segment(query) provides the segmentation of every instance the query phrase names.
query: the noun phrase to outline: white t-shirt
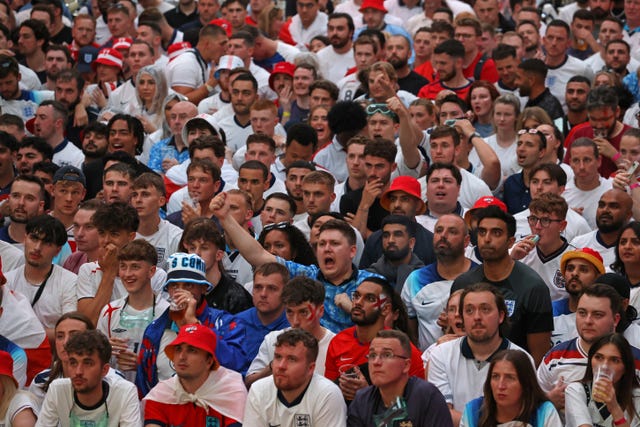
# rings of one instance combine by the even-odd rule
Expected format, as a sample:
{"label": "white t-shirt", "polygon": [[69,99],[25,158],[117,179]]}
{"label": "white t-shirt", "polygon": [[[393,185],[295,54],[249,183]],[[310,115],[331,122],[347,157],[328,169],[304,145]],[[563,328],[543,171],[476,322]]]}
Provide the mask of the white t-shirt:
{"label": "white t-shirt", "polygon": [[334,46],[329,45],[320,50],[316,54],[320,63],[320,71],[324,79],[334,82],[336,82],[342,79],[350,68],[355,67],[354,53],[350,50],[342,54],[337,53],[333,47]]}
{"label": "white t-shirt", "polygon": [[[605,62],[599,51],[588,58],[584,60],[584,63],[590,67],[594,74],[606,68]],[[627,66],[627,70],[631,73],[635,73],[640,66],[640,62],[634,58],[632,56]]]}
{"label": "white t-shirt", "polygon": [[566,61],[560,66],[556,68],[549,68],[544,86],[548,87],[552,95],[556,97],[566,112],[567,108],[565,98],[565,93],[566,85],[570,78],[577,75],[581,75],[593,80],[594,74],[590,67],[586,65],[583,61],[568,55]]}
{"label": "white t-shirt", "polygon": [[[137,390],[133,383],[126,381],[109,382],[103,379],[103,384],[108,384],[108,394],[104,404],[93,410],[85,410],[75,401],[73,387],[69,378],[63,378],[52,381],[43,403],[36,426],[41,427],[58,425],[62,427],[82,426],[137,427],[142,426],[141,414]],[[78,420],[74,423],[70,420],[72,416]],[[104,420],[103,424],[99,424],[100,420]]]}
{"label": "white t-shirt", "polygon": [[15,246],[7,242],[0,240],[0,250],[2,262],[2,272],[6,273],[17,268],[25,263],[24,252],[19,249]]}
{"label": "white t-shirt", "polygon": [[30,393],[19,390],[14,396],[9,404],[5,417],[0,423],[0,427],[12,427],[15,416],[24,410],[29,409],[37,416],[39,412],[37,405]]}
{"label": "white t-shirt", "polygon": [[230,102],[223,101],[220,97],[221,92],[219,92],[202,100],[198,105],[198,112],[201,114],[206,114],[213,115],[222,108],[230,105]]}
{"label": "white t-shirt", "polygon": [[[517,161],[516,148],[517,148],[516,139],[509,147],[503,147],[498,144],[496,133],[485,138],[484,141],[493,149],[500,161],[503,181],[511,175],[521,172],[522,168],[518,165]],[[469,160],[474,166],[474,171],[476,176],[480,176],[484,166],[483,166],[474,147],[469,154]]]}
{"label": "white t-shirt", "polygon": [[296,58],[301,52],[297,47],[288,44],[281,41],[277,41],[277,45],[276,52],[284,58],[286,62],[294,63]]}
{"label": "white t-shirt", "polygon": [[139,112],[141,108],[136,95],[136,89],[131,80],[128,80],[116,88],[109,96],[106,109],[115,113],[126,113],[134,111]]}
{"label": "white t-shirt", "polygon": [[158,258],[157,266],[160,268],[166,269],[166,261],[170,255],[178,251],[179,242],[182,236],[183,230],[180,228],[161,218],[159,225],[158,231],[149,236],[145,236],[139,233],[136,233],[136,238],[140,238],[145,240],[154,246],[157,252]]}
{"label": "white t-shirt", "polygon": [[[596,407],[596,403],[591,400],[587,401],[587,396],[583,384],[579,382],[575,382],[568,385],[565,391],[565,413],[566,427],[576,427],[584,425],[613,426],[613,420],[610,413],[606,421]],[[636,413],[633,417],[625,411],[624,416],[627,420],[631,420],[630,425],[634,427],[640,426],[640,417],[636,414],[640,413],[640,389],[634,389],[632,393],[633,397],[633,405]]]}
{"label": "white t-shirt", "polygon": [[[290,328],[284,328],[286,329],[269,332],[265,337],[259,348],[258,352],[247,371],[247,375],[248,375],[258,372],[267,366],[273,360],[276,342],[279,335]],[[318,341],[318,355],[316,359],[316,363],[314,372],[319,375],[324,375],[325,367],[326,355],[330,341],[336,334],[325,328],[324,327],[325,334],[322,339]]]}
{"label": "white t-shirt", "polygon": [[345,76],[338,81],[337,85],[340,91],[339,94],[339,101],[351,101],[355,99],[355,95],[361,84],[357,76],[357,71],[347,76]]}
{"label": "white t-shirt", "polygon": [[0,334],[25,350],[30,349],[37,349],[42,345],[46,338],[46,334],[44,328],[31,307],[30,300],[20,293],[10,290],[8,286],[0,286],[0,292],[3,292],[2,303],[3,312],[0,318]]}
{"label": "white t-shirt", "polygon": [[596,229],[596,224],[595,219],[598,202],[603,193],[612,188],[612,179],[610,178],[606,179],[600,176],[600,185],[593,189],[594,190],[585,191],[578,189],[575,185],[575,179],[568,180],[564,191],[562,195],[566,201],[570,208],[584,208],[582,215],[587,222],[591,230]]}
{"label": "white t-shirt", "polygon": [[53,163],[61,167],[68,165],[74,166],[79,169],[81,169],[84,162],[84,155],[81,150],[68,140],[66,140],[62,143],[66,145],[59,151],[55,151],[53,157]]}
{"label": "white t-shirt", "polygon": [[167,70],[168,85],[170,88],[176,86],[183,86],[195,89],[205,84],[209,72],[208,67],[205,70],[197,57],[195,51],[190,50],[184,52],[180,55],[169,62]]}
{"label": "white t-shirt", "polygon": [[[77,290],[77,299],[92,298],[96,295],[102,276],[102,271],[97,262],[88,262],[81,266],[78,273]],[[152,288],[155,294],[161,293],[167,277],[166,272],[161,269],[157,269],[151,280]],[[128,294],[119,277],[116,277],[114,283],[112,294],[110,301],[114,301],[118,299],[123,298]]]}
{"label": "white t-shirt", "polygon": [[309,384],[301,396],[296,400],[295,404],[290,405],[282,401],[274,382],[273,376],[260,379],[252,385],[247,398],[243,424],[247,426],[342,426],[346,425],[347,409],[342,393],[336,384],[321,375],[314,374]]}
{"label": "white t-shirt", "polygon": [[567,298],[568,295],[565,289],[565,282],[564,278],[560,272],[560,261],[564,253],[575,249],[574,245],[569,245],[556,252],[545,257],[538,251],[537,246],[533,249],[523,258],[519,260],[530,267],[538,273],[548,287],[552,301]]}
{"label": "white t-shirt", "polygon": [[249,67],[249,70],[256,80],[258,84],[258,96],[262,99],[276,100],[278,96],[269,86],[269,81],[270,73],[263,68],[257,65],[251,60]]}
{"label": "white t-shirt", "polygon": [[[57,321],[63,314],[77,310],[77,302],[76,289],[77,275],[57,265],[53,265],[53,271],[47,281],[40,297],[33,309],[40,322],[47,328],[54,328]],[[24,265],[6,274],[8,289],[22,293],[31,303],[42,284],[32,284],[25,277],[24,271]]]}
{"label": "white t-shirt", "polygon": [[588,233],[575,237],[570,244],[577,248],[582,248],[587,247],[596,250],[602,257],[604,266],[609,267],[615,260],[615,243],[613,246],[609,247],[604,246],[601,241],[597,237],[598,230],[595,230]]}
{"label": "white t-shirt", "polygon": [[[468,402],[483,395],[483,387],[489,368],[490,361],[480,362],[473,358],[465,356],[470,349],[465,342],[466,336],[443,343],[435,347],[431,353],[428,374],[428,381],[435,385],[443,395],[447,403],[453,405],[453,409],[462,412]],[[507,348],[525,352],[534,367],[534,361],[528,353],[518,346],[507,340]]]}
{"label": "white t-shirt", "polygon": [[235,114],[228,114],[223,110],[219,110],[213,117],[213,121],[217,123],[219,127],[224,130],[226,137],[227,147],[235,153],[240,148],[247,145],[246,144],[247,137],[254,133],[250,122],[245,126],[240,125],[236,118]]}
{"label": "white t-shirt", "polygon": [[230,257],[227,253],[223,259],[223,266],[227,274],[233,278],[238,283],[244,286],[247,283],[253,280],[253,268],[249,262],[240,254],[237,252],[233,252]]}

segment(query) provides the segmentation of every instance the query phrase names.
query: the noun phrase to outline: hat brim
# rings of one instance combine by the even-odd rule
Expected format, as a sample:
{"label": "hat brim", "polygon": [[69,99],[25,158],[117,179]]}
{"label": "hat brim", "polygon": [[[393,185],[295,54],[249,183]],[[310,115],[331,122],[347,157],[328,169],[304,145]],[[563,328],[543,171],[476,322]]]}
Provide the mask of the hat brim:
{"label": "hat brim", "polygon": [[593,265],[600,274],[605,274],[605,270],[603,262],[598,262],[597,258],[585,253],[578,251],[571,251],[566,253],[561,259],[560,271],[564,276],[566,265],[570,260],[575,259],[581,259],[586,261]]}
{"label": "hat brim", "polygon": [[[172,361],[174,357],[175,351],[175,346],[182,344],[186,344],[204,351],[209,354],[216,359],[215,350],[213,355],[210,348],[200,342],[194,341],[190,341],[187,337],[178,335],[172,342],[165,347],[164,351],[168,358]],[[218,344],[214,342],[214,349],[216,348],[216,344]]]}
{"label": "hat brim", "polygon": [[123,67],[119,65],[112,62],[101,60],[96,60],[91,63],[91,67],[93,71],[96,71],[98,65],[102,65],[109,66],[116,68],[118,68],[121,72],[122,68]]}
{"label": "hat brim", "polygon": [[196,276],[195,273],[190,272],[180,271],[180,277],[168,278],[162,290],[167,291],[168,284],[175,283],[192,283],[201,285],[207,287],[206,293],[210,292],[214,288],[209,282],[198,277],[187,277],[190,276]]}
{"label": "hat brim", "polygon": [[419,203],[420,203],[419,207],[416,211],[416,215],[423,215],[426,211],[426,203],[422,199],[422,198],[417,196],[416,194],[410,193],[402,189],[389,189],[383,193],[380,197],[380,205],[386,210],[390,212],[390,208],[389,193],[397,191],[401,191],[406,194],[415,198],[418,199]]}

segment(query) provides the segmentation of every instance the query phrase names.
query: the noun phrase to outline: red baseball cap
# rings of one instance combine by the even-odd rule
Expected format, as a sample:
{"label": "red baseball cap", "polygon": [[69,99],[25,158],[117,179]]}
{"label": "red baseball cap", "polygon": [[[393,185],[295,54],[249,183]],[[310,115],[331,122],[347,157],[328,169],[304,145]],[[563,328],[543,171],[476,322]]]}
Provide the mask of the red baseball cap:
{"label": "red baseball cap", "polygon": [[403,175],[395,178],[391,183],[389,187],[380,197],[380,205],[389,212],[389,193],[396,191],[401,191],[419,200],[420,205],[416,212],[417,216],[423,214],[426,210],[426,206],[421,196],[421,186],[417,179],[412,177]]}
{"label": "red baseball cap", "polygon": [[293,78],[294,72],[296,67],[294,64],[287,62],[279,62],[275,64],[269,77],[269,86],[272,90],[276,90],[273,85],[273,80],[276,74],[285,74]]}
{"label": "red baseball cap", "polygon": [[216,334],[209,327],[199,324],[190,324],[182,327],[179,331],[177,336],[164,350],[169,359],[173,360],[175,350],[175,346],[182,344],[187,344],[211,354],[215,359],[215,353],[217,341]]}
{"label": "red baseball cap", "polygon": [[232,33],[232,26],[230,22],[228,20],[220,18],[216,18],[209,22],[209,24],[216,25],[224,29],[228,37],[231,37]]}
{"label": "red baseball cap", "polygon": [[483,196],[476,200],[472,208],[465,212],[464,217],[465,222],[470,226],[470,217],[473,211],[478,209],[482,209],[491,206],[496,206],[502,210],[502,211],[507,212],[507,208],[504,202],[497,198],[493,196]]}

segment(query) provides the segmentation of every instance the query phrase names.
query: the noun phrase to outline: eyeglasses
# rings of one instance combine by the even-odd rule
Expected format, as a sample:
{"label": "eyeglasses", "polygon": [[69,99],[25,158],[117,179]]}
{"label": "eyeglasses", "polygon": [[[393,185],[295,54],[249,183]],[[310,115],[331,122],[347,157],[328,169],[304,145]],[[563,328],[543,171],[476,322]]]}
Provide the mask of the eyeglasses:
{"label": "eyeglasses", "polygon": [[391,110],[386,104],[380,103],[374,103],[368,105],[365,110],[368,116],[370,116],[379,113],[388,116],[392,118],[397,119],[396,113]]}
{"label": "eyeglasses", "polygon": [[522,129],[517,132],[518,135],[523,135],[528,133],[531,134],[541,134],[542,132],[535,128],[532,128],[528,129]]}
{"label": "eyeglasses", "polygon": [[291,223],[283,221],[278,223],[273,223],[263,226],[263,230],[268,231],[275,229],[284,229],[291,225],[289,224]]}
{"label": "eyeglasses", "polygon": [[390,351],[386,351],[379,353],[371,352],[365,356],[370,361],[374,361],[378,358],[379,358],[383,361],[388,361],[392,359],[397,358],[405,360],[409,360],[410,358],[405,356],[399,355],[397,355]]}
{"label": "eyeglasses", "polygon": [[552,219],[547,217],[538,217],[534,215],[531,215],[527,217],[528,223],[532,226],[536,225],[539,221],[543,228],[547,228],[553,222],[562,222],[563,220],[556,219]]}

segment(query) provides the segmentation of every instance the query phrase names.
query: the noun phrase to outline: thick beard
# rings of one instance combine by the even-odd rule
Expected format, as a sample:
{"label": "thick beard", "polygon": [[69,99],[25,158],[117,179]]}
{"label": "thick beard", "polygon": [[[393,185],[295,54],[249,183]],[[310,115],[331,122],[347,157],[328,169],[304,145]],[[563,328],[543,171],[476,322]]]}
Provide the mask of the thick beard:
{"label": "thick beard", "polygon": [[399,261],[405,259],[409,253],[410,253],[411,249],[408,245],[404,248],[395,250],[383,250],[383,253],[386,258],[391,261]]}

